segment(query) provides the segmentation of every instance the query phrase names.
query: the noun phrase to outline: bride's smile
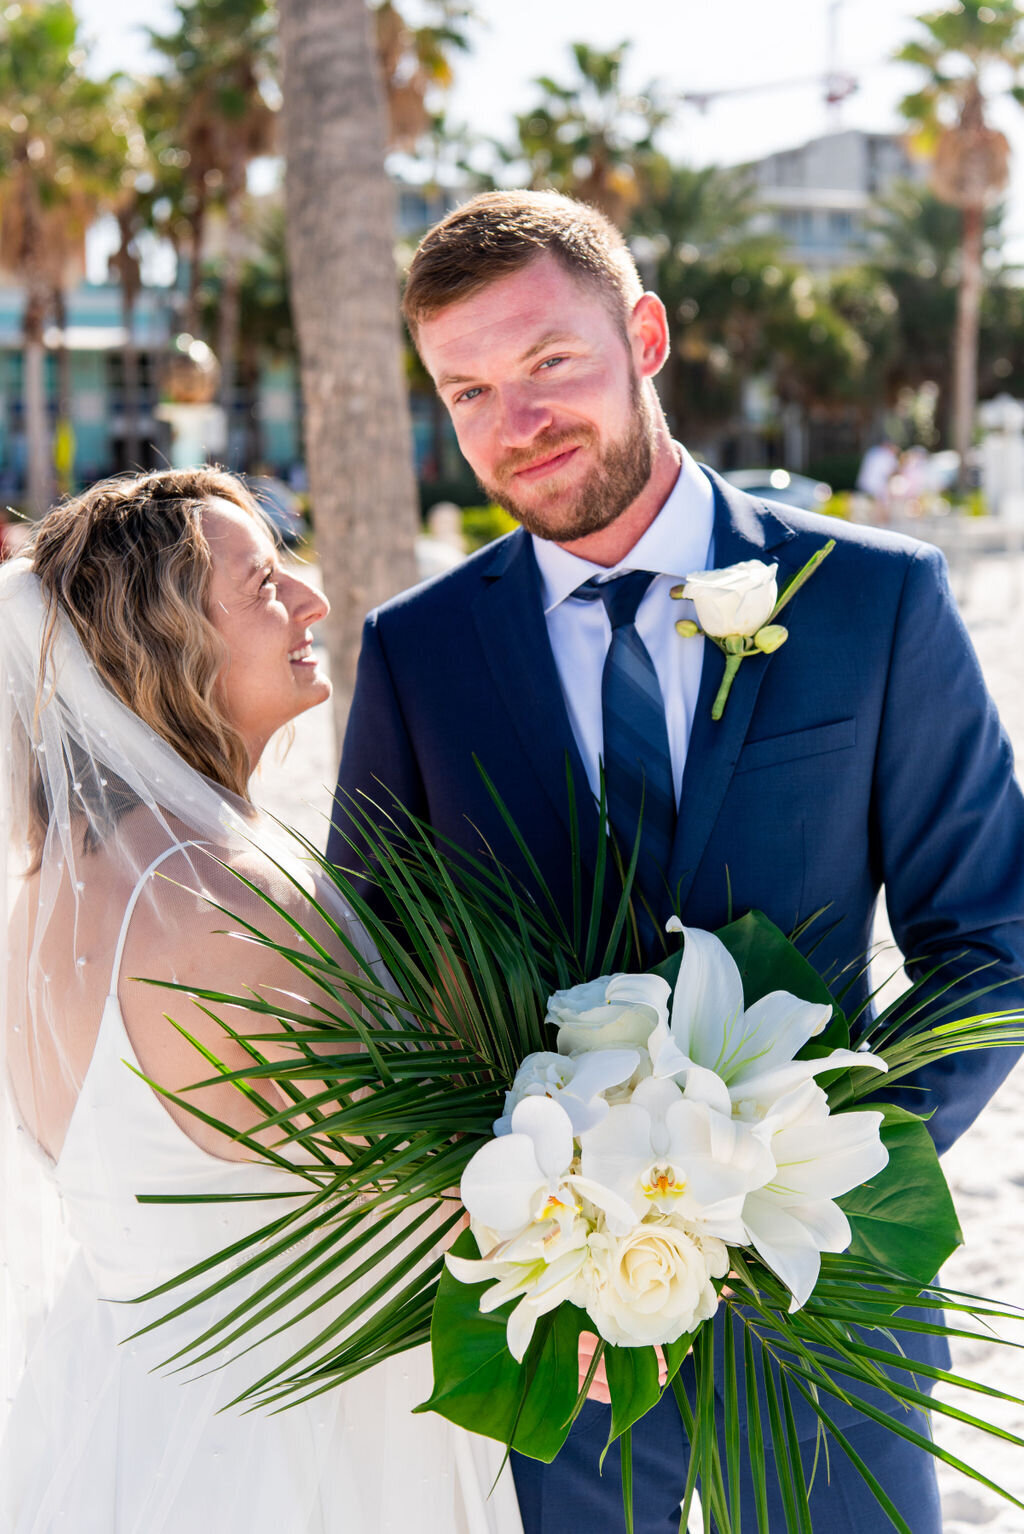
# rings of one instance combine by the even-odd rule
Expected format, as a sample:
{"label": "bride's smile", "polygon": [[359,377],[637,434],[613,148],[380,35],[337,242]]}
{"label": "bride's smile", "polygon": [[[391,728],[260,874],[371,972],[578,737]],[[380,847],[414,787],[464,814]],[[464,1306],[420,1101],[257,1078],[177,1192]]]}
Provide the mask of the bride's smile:
{"label": "bride's smile", "polygon": [[271,736],[292,718],[328,698],[332,687],[313,652],[312,628],[330,611],[326,598],[314,586],[281,564],[277,551],[260,522],[226,499],[211,498],[203,508],[202,529],[211,553],[208,619],[228,652],[218,680],[219,702],[226,716],[245,741],[254,766]]}

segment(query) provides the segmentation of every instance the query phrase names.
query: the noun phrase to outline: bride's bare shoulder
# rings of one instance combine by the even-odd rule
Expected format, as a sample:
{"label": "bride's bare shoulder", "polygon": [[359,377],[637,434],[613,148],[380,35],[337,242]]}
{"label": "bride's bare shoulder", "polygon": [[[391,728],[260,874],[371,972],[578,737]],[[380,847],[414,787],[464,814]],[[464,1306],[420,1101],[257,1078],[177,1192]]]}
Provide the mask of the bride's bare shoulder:
{"label": "bride's bare shoulder", "polygon": [[179,975],[192,974],[204,959],[212,969],[233,971],[257,981],[278,975],[283,961],[256,936],[303,953],[310,948],[305,934],[344,965],[348,963],[348,949],[337,928],[348,938],[353,929],[343,905],[314,865],[297,862],[287,867],[257,848],[226,849],[189,845],[170,853],[152,877],[138,904],[129,935],[129,948]]}

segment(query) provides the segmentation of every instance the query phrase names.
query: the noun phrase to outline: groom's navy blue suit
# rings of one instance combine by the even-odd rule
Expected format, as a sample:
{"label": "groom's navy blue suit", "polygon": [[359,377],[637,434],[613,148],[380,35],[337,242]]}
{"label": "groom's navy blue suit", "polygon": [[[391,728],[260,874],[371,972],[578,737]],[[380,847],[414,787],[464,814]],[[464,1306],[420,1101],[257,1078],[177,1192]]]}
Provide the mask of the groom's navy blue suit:
{"label": "groom's navy blue suit", "polygon": [[[714,930],[733,913],[760,908],[785,931],[827,906],[805,941],[820,972],[849,984],[847,1010],[868,994],[864,966],[879,889],[884,884],[894,936],[909,959],[959,977],[963,1016],[981,1009],[965,998],[978,986],[1004,983],[985,1006],[1024,1009],[1024,804],[1014,779],[1011,752],[949,593],[940,554],[925,545],[754,500],[715,478],[714,560],[717,568],[753,558],[778,562],[780,586],[831,536],[838,546],[785,610],[790,639],[775,654],[742,663],[721,722],[710,719],[724,658],[706,642],[700,694],[688,749],[668,882],[674,908],[685,924]],[[570,906],[570,850],[565,779],[567,753],[584,810],[583,855],[592,861],[597,823],[549,645],[531,539],[519,530],[449,573],[386,604],[368,618],[339,780],[340,795],[364,794],[384,804],[390,795],[474,852],[483,842],[525,876],[519,856],[473,762],[476,755],[492,777],[556,896]],[[896,1097],[918,1111],[932,1108],[931,1130],[941,1151],[969,1126],[1014,1062],[1010,1050],[949,1057]],[[554,1504],[531,1513],[532,1490],[517,1470],[529,1533],[566,1526]],[[643,1489],[638,1485],[638,1529],[670,1528],[653,1506],[644,1522]],[[671,1456],[679,1428],[665,1416],[658,1456]],[[918,1356],[942,1365],[946,1348],[924,1340]],[[352,859],[336,829],[328,853],[343,865]],[[832,1479],[855,1478],[838,1451],[832,1455]],[[572,1487],[566,1487],[565,1518],[584,1510]],[[864,1419],[833,1402],[841,1428]],[[680,1491],[686,1460],[672,1469]],[[799,1428],[814,1431],[808,1408]]]}

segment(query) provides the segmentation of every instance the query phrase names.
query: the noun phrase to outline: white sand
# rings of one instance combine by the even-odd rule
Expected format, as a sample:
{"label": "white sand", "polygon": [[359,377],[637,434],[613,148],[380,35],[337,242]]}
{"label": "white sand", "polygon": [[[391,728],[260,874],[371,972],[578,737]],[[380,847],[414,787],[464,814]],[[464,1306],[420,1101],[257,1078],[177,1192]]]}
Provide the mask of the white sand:
{"label": "white sand", "polygon": [[[943,1271],[945,1285],[996,1300],[1024,1305],[1024,1066],[1018,1066],[968,1135],[947,1155],[946,1162],[966,1242]],[[1024,749],[1024,559],[990,555],[975,561],[968,580],[958,579],[959,597],[989,685],[1022,762]],[[284,820],[301,828],[317,845],[323,845],[336,764],[328,711],[320,708],[296,722],[296,740],[283,764],[270,759],[263,768],[260,798]],[[984,1528],[987,1534],[1024,1534],[1024,1513],[945,1467],[940,1467],[946,1534]],[[936,1436],[946,1449],[968,1461],[1024,1501],[1024,1450],[989,1439],[937,1416]],[[1024,1395],[1024,1353],[979,1342],[961,1342],[955,1349],[953,1370],[1008,1392]],[[990,1405],[960,1393],[955,1403],[1024,1437],[1024,1406]],[[891,952],[880,960],[879,975],[890,973],[896,963]],[[1004,1330],[1024,1348],[1024,1324]]]}

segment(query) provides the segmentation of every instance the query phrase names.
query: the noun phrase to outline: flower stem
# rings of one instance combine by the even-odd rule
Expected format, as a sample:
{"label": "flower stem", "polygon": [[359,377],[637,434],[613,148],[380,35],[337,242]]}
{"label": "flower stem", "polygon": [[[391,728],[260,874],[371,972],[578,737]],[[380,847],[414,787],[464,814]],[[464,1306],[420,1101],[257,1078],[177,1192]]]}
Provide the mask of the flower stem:
{"label": "flower stem", "polygon": [[727,699],[734,679],[744,655],[740,654],[726,654],[724,674],[712,708],[712,718],[717,721],[722,717]]}
{"label": "flower stem", "polygon": [[830,538],[824,546],[817,550],[800,570],[793,577],[779,598],[768,620],[769,623],[774,623],[776,617],[835,547],[835,540]]}

